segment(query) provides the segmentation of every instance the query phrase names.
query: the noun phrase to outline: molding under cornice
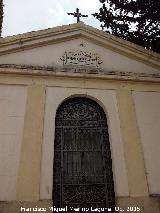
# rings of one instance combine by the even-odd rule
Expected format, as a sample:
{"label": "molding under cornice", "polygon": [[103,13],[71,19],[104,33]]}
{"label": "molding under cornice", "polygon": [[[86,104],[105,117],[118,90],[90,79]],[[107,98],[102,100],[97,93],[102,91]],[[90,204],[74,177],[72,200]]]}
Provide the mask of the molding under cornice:
{"label": "molding under cornice", "polygon": [[147,82],[160,82],[160,74],[155,74],[139,73],[127,72],[109,71],[90,67],[82,66],[71,66],[55,67],[51,67],[31,66],[25,65],[5,64],[1,64],[0,67],[0,74],[22,75],[35,76],[55,76],[60,77],[79,78],[96,79],[117,80],[126,81]]}

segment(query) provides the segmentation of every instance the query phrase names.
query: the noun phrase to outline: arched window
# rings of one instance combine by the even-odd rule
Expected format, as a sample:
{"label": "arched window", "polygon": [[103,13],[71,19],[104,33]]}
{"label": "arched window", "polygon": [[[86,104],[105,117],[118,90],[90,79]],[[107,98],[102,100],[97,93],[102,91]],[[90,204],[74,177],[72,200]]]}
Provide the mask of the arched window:
{"label": "arched window", "polygon": [[56,123],[54,149],[53,184],[53,202],[56,207],[66,207],[64,206],[73,207],[115,207],[115,198],[113,177],[112,170],[112,164],[108,131],[106,116],[101,106],[92,100],[84,97],[76,97],[64,101],[58,109],[56,116]]}

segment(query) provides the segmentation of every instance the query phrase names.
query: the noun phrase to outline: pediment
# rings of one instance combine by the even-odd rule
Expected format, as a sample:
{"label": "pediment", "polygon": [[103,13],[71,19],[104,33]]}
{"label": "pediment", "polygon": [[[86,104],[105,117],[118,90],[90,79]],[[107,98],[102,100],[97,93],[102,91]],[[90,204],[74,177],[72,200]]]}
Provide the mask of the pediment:
{"label": "pediment", "polygon": [[102,70],[108,72],[121,72],[140,73],[159,74],[160,68],[160,55],[147,50],[131,43],[115,37],[106,33],[88,26],[82,23],[75,24],[34,32],[0,39],[0,65],[15,65],[45,67],[61,67],[65,68],[84,67],[90,69]]}

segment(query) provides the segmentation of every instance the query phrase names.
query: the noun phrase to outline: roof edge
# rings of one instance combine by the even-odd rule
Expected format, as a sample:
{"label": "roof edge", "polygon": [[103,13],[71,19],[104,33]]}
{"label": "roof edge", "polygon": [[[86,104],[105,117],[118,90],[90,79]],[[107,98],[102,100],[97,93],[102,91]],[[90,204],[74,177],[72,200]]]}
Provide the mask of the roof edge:
{"label": "roof edge", "polygon": [[[26,42],[38,40],[45,38],[49,38],[53,36],[62,36],[60,37],[64,39],[70,36],[67,34],[70,32],[76,32],[73,36],[73,37],[79,35],[86,37],[92,37],[93,40],[97,40],[100,43],[102,43],[118,52],[126,55],[126,54],[139,60],[142,62],[149,64],[152,66],[160,68],[160,54],[157,53],[146,49],[140,46],[110,34],[85,24],[83,22],[79,22],[79,23],[70,24],[42,30],[30,32],[22,34],[11,36],[4,38],[0,38],[0,55],[3,54],[7,54],[10,50],[10,52],[14,51],[14,52],[23,50],[29,46]],[[34,47],[39,44],[37,42],[33,47]]]}

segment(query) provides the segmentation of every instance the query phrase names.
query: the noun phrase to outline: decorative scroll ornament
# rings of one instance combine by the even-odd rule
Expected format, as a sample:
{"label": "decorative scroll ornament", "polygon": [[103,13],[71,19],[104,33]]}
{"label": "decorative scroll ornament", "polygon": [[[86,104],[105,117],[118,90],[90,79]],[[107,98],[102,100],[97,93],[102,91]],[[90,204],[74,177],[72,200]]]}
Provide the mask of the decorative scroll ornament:
{"label": "decorative scroll ornament", "polygon": [[103,62],[98,55],[99,54],[83,51],[74,51],[76,52],[70,51],[66,51],[62,57],[60,58],[63,62],[63,65],[81,65],[97,67],[98,68]]}
{"label": "decorative scroll ornament", "polygon": [[82,208],[115,208],[115,200],[114,185],[112,169],[112,163],[109,138],[107,122],[106,116],[101,106],[92,100],[84,97],[73,97],[75,98],[65,100],[58,109],[56,115],[55,126],[56,124],[55,133],[53,175],[53,205],[57,207],[79,208],[82,209],[78,212],[83,212]]}

